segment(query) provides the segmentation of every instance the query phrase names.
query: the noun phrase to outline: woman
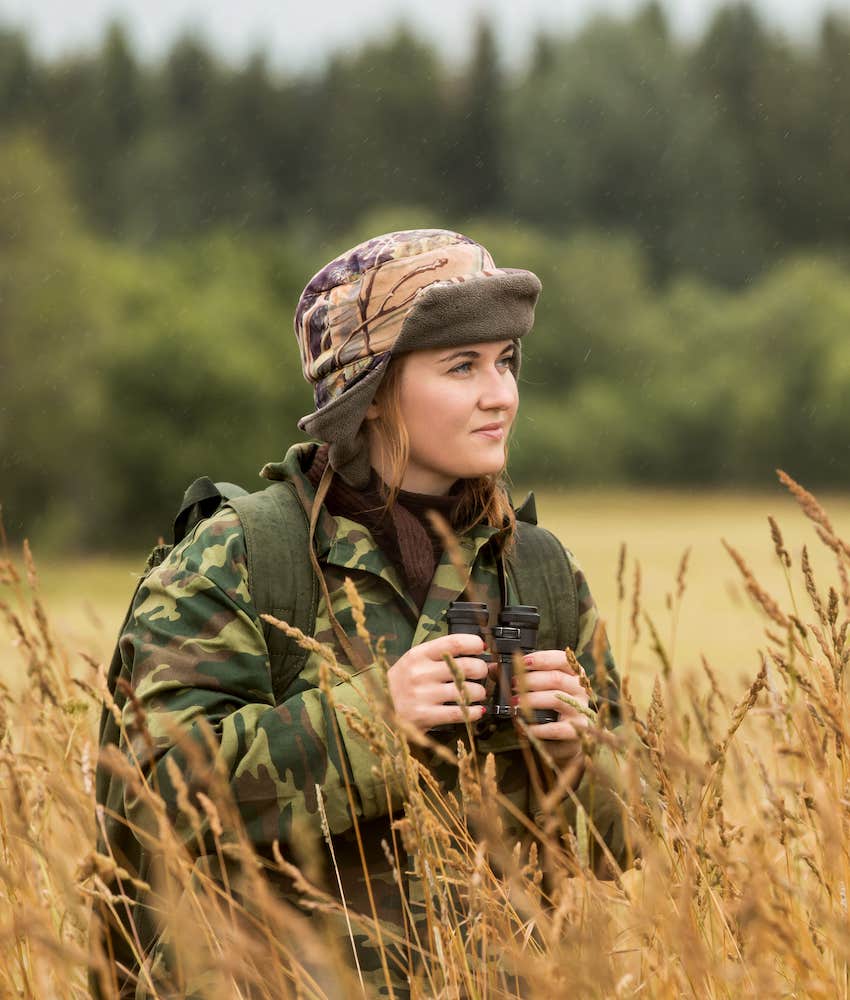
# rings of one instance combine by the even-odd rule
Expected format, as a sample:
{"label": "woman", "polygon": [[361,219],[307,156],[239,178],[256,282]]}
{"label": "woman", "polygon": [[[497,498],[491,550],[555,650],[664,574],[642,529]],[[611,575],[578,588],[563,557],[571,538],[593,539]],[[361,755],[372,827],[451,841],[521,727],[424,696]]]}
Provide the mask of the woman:
{"label": "woman", "polygon": [[[337,662],[333,691],[323,690],[324,655],[316,647],[280,699],[273,692],[266,639],[252,596],[249,544],[238,507],[226,507],[198,527],[144,583],[120,646],[137,697],[125,709],[127,752],[155,771],[167,802],[180,797],[170,778],[175,764],[186,773],[186,751],[176,746],[175,722],[202,744],[198,720],[209,721],[218,739],[218,755],[249,836],[260,853],[271,855],[274,841],[293,847],[293,831],[328,829],[338,883],[350,909],[401,923],[404,903],[395,889],[377,901],[364,883],[361,849],[375,882],[392,875],[385,845],[394,842],[389,820],[404,808],[405,788],[377,759],[374,743],[358,722],[384,704],[393,728],[424,736],[438,727],[483,720],[492,683],[481,637],[446,634],[446,609],[453,600],[486,601],[493,616],[506,601],[520,604],[514,577],[504,572],[513,552],[516,518],[502,480],[508,437],[517,412],[521,338],[531,330],[540,281],[529,271],[497,268],[486,249],[463,235],[438,229],[389,233],[359,245],[328,264],[306,286],[294,317],[305,377],[313,384],[316,407],[299,425],[320,443],[297,445],[263,474],[292,488],[310,524],[308,554],[320,586],[313,636],[332,650]],[[525,657],[523,708],[555,711],[557,720],[527,725],[549,767],[569,771],[569,783],[582,790],[582,735],[588,725],[588,687],[563,648],[541,648]],[[580,669],[594,676],[594,648],[606,658],[608,681],[594,699],[616,721],[616,674],[584,576],[570,556],[570,584],[578,598],[570,640]],[[526,815],[535,813],[525,737],[514,725],[481,732],[478,753],[493,752],[500,791]],[[458,782],[444,753],[421,751],[447,790]],[[373,971],[377,990],[387,975],[360,940],[359,966]],[[124,804],[129,822],[144,824],[144,802],[127,791]],[[427,514],[434,510],[452,527],[460,543],[450,546]],[[617,822],[609,817],[604,832],[619,861],[624,860]],[[448,655],[462,675],[462,685],[453,676]],[[144,711],[147,733],[137,724]],[[372,642],[381,636],[381,656]]]}

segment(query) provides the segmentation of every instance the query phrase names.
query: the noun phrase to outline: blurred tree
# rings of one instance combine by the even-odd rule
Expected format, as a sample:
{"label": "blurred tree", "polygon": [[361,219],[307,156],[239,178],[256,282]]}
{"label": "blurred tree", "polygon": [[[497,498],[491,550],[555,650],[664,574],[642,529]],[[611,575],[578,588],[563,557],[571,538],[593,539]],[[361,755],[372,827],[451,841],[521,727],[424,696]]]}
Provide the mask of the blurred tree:
{"label": "blurred tree", "polygon": [[638,31],[654,37],[666,44],[670,42],[671,37],[669,24],[666,12],[659,0],[648,0],[638,10],[634,18],[634,23]]}
{"label": "blurred tree", "polygon": [[[741,207],[760,221],[765,233],[764,247],[780,247],[783,226],[781,204],[776,201],[778,165],[767,151],[773,116],[784,119],[782,103],[794,100],[794,95],[780,81],[785,72],[788,53],[771,39],[753,5],[747,2],[727,5],[718,9],[690,59],[690,75],[695,89],[710,96],[718,115],[721,133],[731,137],[730,151],[734,159],[734,168],[740,179]],[[784,127],[780,126],[773,135],[781,134]],[[781,155],[781,151],[774,148],[772,153]]]}
{"label": "blurred tree", "polygon": [[95,120],[91,113],[98,103],[95,65],[90,57],[79,55],[62,59],[45,66],[42,84],[43,96],[42,114],[30,124],[41,131],[53,154],[64,162],[74,195],[84,202],[87,211],[94,210],[89,200],[92,191],[96,191],[102,178],[100,161],[87,155],[90,143],[97,143]]}
{"label": "blurred tree", "polygon": [[118,22],[112,22],[107,28],[99,57],[98,92],[103,110],[101,114],[102,141],[107,149],[117,152],[123,149],[136,138],[145,126],[145,111],[141,71],[132,52],[125,28]]}
{"label": "blurred tree", "polygon": [[222,168],[218,176],[222,186],[213,196],[220,217],[232,219],[237,226],[261,229],[283,224],[287,219],[294,191],[278,190],[275,184],[277,173],[286,160],[299,160],[298,141],[280,91],[272,82],[265,54],[258,52],[250,58],[244,68],[230,77],[211,115],[211,127],[220,137],[219,146]]}
{"label": "blurred tree", "polygon": [[439,172],[439,157],[446,144],[446,119],[439,66],[433,48],[415,39],[408,29],[400,24],[388,39],[367,45],[352,55],[333,56],[319,85],[313,118],[307,123],[302,139],[308,149],[315,178],[314,200],[310,205],[327,224],[339,230],[350,227],[352,220],[362,211],[382,203],[421,203],[438,206],[445,187]]}
{"label": "blurred tree", "polygon": [[635,231],[649,255],[656,278],[684,269],[696,271],[713,280],[744,281],[760,250],[760,235],[745,202],[747,175],[740,176],[735,142],[723,132],[710,101],[689,85],[683,62],[670,48],[666,32],[649,8],[630,26],[599,18],[574,39],[562,44],[545,74],[540,67],[514,91],[510,112],[510,206],[517,217],[533,220],[555,234],[574,227]]}
{"label": "blurred tree", "polygon": [[113,22],[106,31],[100,51],[95,56],[76,56],[48,66],[44,72],[43,89],[43,111],[39,116],[51,148],[67,165],[75,193],[82,201],[90,222],[109,235],[123,235],[122,224],[129,196],[122,183],[122,173],[132,153],[132,145],[145,127],[143,77],[133,55],[124,28]]}
{"label": "blurred tree", "polygon": [[[728,310],[728,321],[735,324],[740,349],[754,385],[770,392],[773,404],[759,423],[745,422],[740,431],[748,454],[747,473],[759,479],[778,466],[815,487],[831,481],[846,483],[850,477],[833,463],[847,454],[846,425],[838,434],[834,414],[824,409],[824,382],[834,385],[844,377],[827,375],[828,362],[838,360],[837,346],[845,340],[850,297],[847,292],[846,272],[835,264],[813,258],[797,258],[782,264]],[[749,406],[748,390],[741,393],[741,408]]]}
{"label": "blurred tree", "polygon": [[[40,64],[19,33],[0,32],[0,37],[0,367],[0,476],[9,527],[67,541],[145,546],[168,523],[185,482],[203,472],[253,485],[258,464],[283,452],[310,403],[291,330],[294,305],[308,277],[336,253],[378,231],[432,225],[466,231],[489,247],[500,265],[531,267],[544,281],[534,334],[524,343],[521,414],[511,463],[515,477],[537,482],[766,483],[778,464],[814,485],[848,484],[848,283],[850,128],[843,104],[850,73],[850,23],[834,16],[824,18],[816,48],[793,45],[766,30],[749,3],[720,10],[696,46],[675,41],[659,3],[647,3],[629,22],[598,19],[569,40],[539,36],[528,72],[511,80],[501,75],[492,31],[481,21],[472,60],[456,77],[407,29],[331,60],[326,69],[290,78],[275,75],[260,52],[239,68],[225,66],[198,39],[182,38],[162,65],[141,67],[121,26],[113,24],[97,52]],[[775,264],[797,246],[807,253]],[[9,132],[22,118],[30,130]]]}
{"label": "blurred tree", "polygon": [[170,523],[185,487],[199,475],[238,482],[250,489],[263,487],[257,472],[265,461],[281,457],[291,441],[301,436],[296,427],[297,418],[312,408],[308,387],[301,379],[297,345],[290,328],[292,308],[289,287],[285,306],[272,279],[285,261],[279,247],[263,241],[238,242],[227,236],[212,236],[158,255],[141,274],[134,259],[115,260],[112,275],[123,336],[113,344],[105,363],[104,390],[111,421],[97,445],[98,458],[117,487],[103,516],[115,530],[151,543]]}
{"label": "blurred tree", "polygon": [[532,51],[528,73],[529,82],[544,79],[553,69],[558,57],[557,44],[549,29],[541,29],[535,34],[532,45]]}
{"label": "blurred tree", "polygon": [[476,25],[472,55],[466,71],[455,86],[452,106],[453,134],[446,153],[446,173],[450,181],[447,189],[448,203],[451,208],[469,215],[484,215],[498,212],[503,208],[505,182],[503,160],[506,142],[503,114],[503,85],[495,36],[491,24],[481,16]]}
{"label": "blurred tree", "polygon": [[133,193],[125,185],[125,173],[135,151],[135,143],[145,128],[146,103],[145,82],[131,50],[125,29],[114,21],[107,29],[95,68],[88,132],[89,152],[89,180],[87,198],[93,209],[91,216],[101,232],[114,236],[124,235],[127,206],[132,202]]}
{"label": "blurred tree", "polygon": [[79,536],[88,489],[93,488],[90,441],[80,430],[97,407],[97,357],[93,347],[103,328],[109,289],[98,281],[96,254],[79,229],[63,179],[38,141],[21,134],[0,144],[0,479],[5,523],[15,536],[41,526],[46,518],[64,522],[64,541]]}
{"label": "blurred tree", "polygon": [[0,29],[0,121],[8,127],[30,123],[39,114],[38,101],[40,97],[38,76],[26,37],[22,32]]}
{"label": "blurred tree", "polygon": [[821,246],[846,247],[850,239],[850,192],[846,180],[850,172],[850,122],[846,109],[846,97],[850,83],[850,19],[829,13],[822,20],[818,47],[811,72],[814,78],[811,113],[818,133],[813,157],[805,167],[806,175],[818,183],[809,210],[816,226],[814,237]]}
{"label": "blurred tree", "polygon": [[219,73],[215,61],[205,45],[195,35],[187,34],[177,40],[168,55],[164,70],[164,94],[167,114],[172,122],[196,129],[205,119],[217,97]]}
{"label": "blurred tree", "polygon": [[713,98],[740,138],[750,135],[761,126],[765,110],[760,103],[757,84],[760,61],[766,57],[768,42],[766,31],[751,2],[725,4],[718,8],[691,58],[691,69],[695,78]]}
{"label": "blurred tree", "polygon": [[148,125],[134,148],[132,161],[126,164],[122,180],[125,193],[126,229],[136,240],[146,242],[152,239],[187,235],[211,226],[227,215],[219,200],[221,189],[235,180],[228,178],[221,151],[222,135],[214,125],[214,114],[223,93],[222,71],[203,43],[192,35],[184,35],[175,42],[160,73],[152,83],[149,99]]}

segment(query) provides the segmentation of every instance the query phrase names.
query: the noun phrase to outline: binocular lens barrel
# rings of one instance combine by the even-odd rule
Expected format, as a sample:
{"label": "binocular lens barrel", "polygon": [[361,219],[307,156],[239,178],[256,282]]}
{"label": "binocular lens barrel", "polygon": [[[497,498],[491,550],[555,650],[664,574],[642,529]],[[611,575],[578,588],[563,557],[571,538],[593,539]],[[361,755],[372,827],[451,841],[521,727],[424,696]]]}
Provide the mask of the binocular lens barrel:
{"label": "binocular lens barrel", "polygon": [[519,630],[520,647],[524,653],[530,653],[536,648],[537,638],[540,621],[540,616],[535,606],[509,605],[502,609],[499,616],[499,626]]}
{"label": "binocular lens barrel", "polygon": [[513,605],[508,605],[500,611],[499,622],[502,625],[523,628],[532,628],[536,630],[539,628],[540,619],[540,615],[537,608],[533,606]]}
{"label": "binocular lens barrel", "polygon": [[[492,700],[488,707],[488,724],[513,721],[518,711],[512,700],[513,659],[516,653],[529,653],[535,651],[540,619],[538,609],[532,606],[518,605],[506,605],[499,614],[499,625],[489,628],[489,609],[487,604],[476,602],[452,602],[447,609],[447,618],[450,634],[478,634],[496,655],[499,665],[499,676]],[[533,714],[535,723],[558,721],[558,712],[538,708]],[[444,731],[450,727],[438,727],[438,731]]]}
{"label": "binocular lens barrel", "polygon": [[489,612],[487,604],[475,602],[452,602],[447,611],[448,629],[450,634],[476,634],[484,638],[489,619]]}

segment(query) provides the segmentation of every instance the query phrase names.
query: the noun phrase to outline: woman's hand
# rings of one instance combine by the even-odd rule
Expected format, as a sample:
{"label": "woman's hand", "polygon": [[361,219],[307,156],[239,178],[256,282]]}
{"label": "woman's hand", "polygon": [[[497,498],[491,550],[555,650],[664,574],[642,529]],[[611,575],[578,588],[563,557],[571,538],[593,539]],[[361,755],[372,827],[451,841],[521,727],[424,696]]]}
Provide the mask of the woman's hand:
{"label": "woman's hand", "polygon": [[[575,707],[563,700],[564,695],[588,710],[589,694],[567,660],[566,652],[557,650],[541,650],[524,656],[525,670],[524,682],[517,678],[515,694],[520,697],[522,706],[531,709],[550,709],[558,712],[559,718],[555,722],[529,724],[529,732],[538,738],[547,741],[546,748],[557,765],[582,764],[581,736],[591,725],[591,720]],[[525,693],[521,693],[524,685]]]}
{"label": "woman's hand", "polygon": [[[464,690],[468,702],[484,701],[485,695],[484,681],[488,673],[488,664],[476,656],[484,651],[484,642],[479,636],[468,634],[453,634],[425,642],[412,648],[400,657],[387,672],[388,686],[397,716],[423,731],[439,725],[464,722],[464,710],[460,703],[462,697],[444,657],[449,654],[465,677]],[[468,710],[470,722],[477,722],[485,713],[485,706],[471,705]]]}

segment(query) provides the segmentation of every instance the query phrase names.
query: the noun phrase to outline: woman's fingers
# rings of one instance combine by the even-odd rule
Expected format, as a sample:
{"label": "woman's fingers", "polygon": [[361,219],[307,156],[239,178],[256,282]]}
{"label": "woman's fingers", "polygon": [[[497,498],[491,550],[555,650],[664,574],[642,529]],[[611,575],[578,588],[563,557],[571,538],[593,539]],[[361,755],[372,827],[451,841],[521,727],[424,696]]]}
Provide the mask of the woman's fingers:
{"label": "woman's fingers", "polygon": [[474,704],[467,706],[455,704],[443,704],[429,706],[423,709],[421,715],[425,728],[429,729],[437,726],[462,723],[468,718],[470,722],[476,722],[484,716],[486,710],[485,706]]}
{"label": "woman's fingers", "polygon": [[[442,703],[452,702],[456,703],[460,700],[461,694],[456,683],[452,682],[438,686],[434,701]],[[463,685],[463,692],[465,697],[468,702],[476,702],[483,701],[487,695],[484,686],[480,684],[472,682],[465,682]]]}
{"label": "woman's fingers", "polygon": [[542,670],[527,671],[523,679],[516,678],[517,689],[521,691],[523,686],[529,691],[559,690],[576,698],[586,704],[588,700],[588,695],[577,676],[557,670]]}
{"label": "woman's fingers", "polygon": [[[537,738],[559,744],[558,753],[562,761],[577,759],[581,754],[581,737],[590,727],[591,719],[580,710],[588,707],[589,697],[581,675],[577,675],[567,659],[565,652],[560,650],[541,650],[524,656],[525,673],[523,677],[516,679],[516,689],[520,691],[521,703],[526,710],[541,709],[555,710],[558,714],[558,721],[543,723],[529,723],[529,732]],[[573,700],[577,705],[570,705],[565,699]]]}
{"label": "woman's fingers", "polygon": [[466,656],[473,656],[484,651],[485,645],[481,637],[473,634],[459,633],[440,637],[436,639],[425,642],[414,648],[421,654],[433,660],[442,661],[446,655],[456,658]]}
{"label": "woman's fingers", "polygon": [[[548,709],[557,711],[561,717],[567,718],[579,728],[584,729],[589,727],[590,719],[575,707],[563,700],[563,692],[551,690],[528,693],[519,696],[519,703],[523,708],[536,709]],[[575,698],[576,702],[586,707],[584,703]]]}
{"label": "woman's fingers", "polygon": [[564,650],[539,650],[524,656],[524,663],[527,671],[552,670],[558,670],[572,676],[576,676],[574,669],[568,661]]}
{"label": "woman's fingers", "polygon": [[555,722],[531,724],[527,727],[530,733],[543,740],[574,742],[578,743],[580,739],[580,730],[577,730],[573,720],[561,719]]}
{"label": "woman's fingers", "polygon": [[[426,660],[420,664],[417,671],[419,683],[453,681],[454,676],[448,663],[444,660],[436,661]],[[488,671],[488,665],[485,661],[472,657],[460,657],[454,659],[454,663],[467,680],[476,681],[486,678]]]}
{"label": "woman's fingers", "polygon": [[[484,644],[480,637],[468,634],[456,634],[430,640],[408,651],[387,671],[390,691],[398,716],[423,728],[463,722],[465,718],[475,722],[485,714],[485,708],[480,703],[487,698],[484,682],[495,666],[483,660]],[[534,724],[530,730],[543,739],[573,741],[590,724],[579,708],[588,704],[588,695],[567,661],[565,652],[557,650],[542,650],[526,655],[524,676],[516,678],[516,690],[522,693],[523,705],[529,709],[540,708],[555,710],[560,719],[553,723]],[[567,705],[563,697],[575,700],[576,706]]]}
{"label": "woman's fingers", "polygon": [[[453,659],[455,663],[468,680],[481,680],[487,677],[488,671],[488,665],[484,660],[472,657],[461,657]],[[451,678],[451,672],[447,664],[444,663]]]}

